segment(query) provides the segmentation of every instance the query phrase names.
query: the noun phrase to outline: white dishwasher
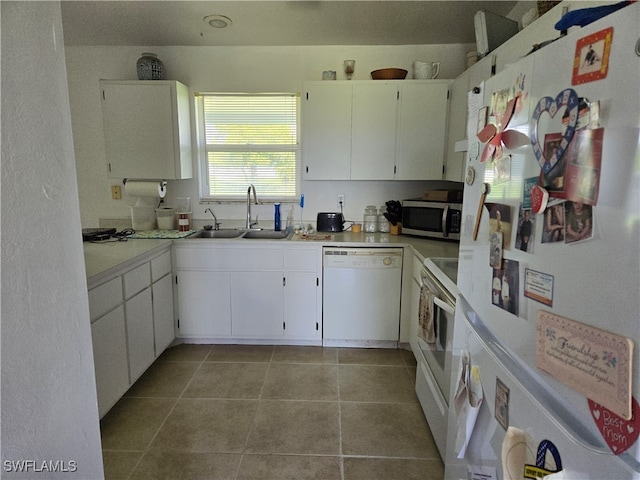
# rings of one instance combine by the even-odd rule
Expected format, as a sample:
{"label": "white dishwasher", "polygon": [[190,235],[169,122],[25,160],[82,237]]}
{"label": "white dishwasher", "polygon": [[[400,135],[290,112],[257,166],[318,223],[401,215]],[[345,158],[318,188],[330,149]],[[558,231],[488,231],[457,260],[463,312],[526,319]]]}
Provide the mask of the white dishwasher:
{"label": "white dishwasher", "polygon": [[323,346],[359,346],[384,348],[397,347],[399,337],[403,248],[356,248],[324,247],[323,252]]}

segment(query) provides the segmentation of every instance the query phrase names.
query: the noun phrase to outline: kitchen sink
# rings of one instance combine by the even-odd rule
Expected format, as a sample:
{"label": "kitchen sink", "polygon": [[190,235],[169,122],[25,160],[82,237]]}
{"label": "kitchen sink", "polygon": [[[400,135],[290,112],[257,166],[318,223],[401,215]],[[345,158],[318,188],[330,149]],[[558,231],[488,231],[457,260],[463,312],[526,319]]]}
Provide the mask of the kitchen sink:
{"label": "kitchen sink", "polygon": [[241,238],[248,239],[287,239],[291,232],[284,231],[266,230],[250,230],[245,233]]}
{"label": "kitchen sink", "polygon": [[221,229],[219,230],[202,230],[188,238],[210,238],[227,239],[239,237],[244,231],[233,229]]}

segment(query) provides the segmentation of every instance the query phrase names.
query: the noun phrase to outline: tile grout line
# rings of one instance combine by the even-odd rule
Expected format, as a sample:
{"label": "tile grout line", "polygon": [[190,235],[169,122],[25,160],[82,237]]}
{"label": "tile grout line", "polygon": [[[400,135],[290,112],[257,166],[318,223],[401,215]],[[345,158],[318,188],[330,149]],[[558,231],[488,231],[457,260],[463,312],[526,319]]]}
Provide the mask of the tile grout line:
{"label": "tile grout line", "polygon": [[262,381],[262,385],[260,391],[256,400],[256,407],[253,418],[251,426],[248,430],[240,456],[236,470],[235,474],[234,479],[238,478],[242,465],[247,447],[248,441],[256,426],[256,422],[266,382],[267,377],[271,368],[271,364],[272,364],[275,353],[275,345],[272,348],[271,354],[264,377]]}
{"label": "tile grout line", "polygon": [[342,404],[340,390],[340,369],[339,348],[336,351],[336,373],[337,389],[338,411],[338,418],[339,440],[339,460],[340,476],[341,480],[344,480],[345,476],[344,469],[344,454],[343,449],[342,426]]}
{"label": "tile grout line", "polygon": [[[173,406],[172,406],[147,445],[142,451],[142,454],[127,477],[128,480],[130,479],[142,461],[142,460],[150,451],[150,447],[175,409],[180,399],[181,399],[188,388],[193,381],[197,373],[202,367],[202,366],[211,352],[211,348],[206,356],[200,361],[198,367],[194,371],[191,377],[179,395],[175,399]],[[176,363],[184,363],[185,360],[176,361]],[[173,398],[171,397],[163,397],[166,398]]]}

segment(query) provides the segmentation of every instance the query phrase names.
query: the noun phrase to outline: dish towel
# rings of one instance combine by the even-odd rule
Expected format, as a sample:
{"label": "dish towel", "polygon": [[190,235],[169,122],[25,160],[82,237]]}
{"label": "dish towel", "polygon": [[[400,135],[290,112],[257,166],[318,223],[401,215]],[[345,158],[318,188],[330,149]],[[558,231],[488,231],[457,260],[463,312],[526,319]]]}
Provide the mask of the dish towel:
{"label": "dish towel", "polygon": [[435,343],[436,337],[435,338],[434,319],[434,299],[435,295],[427,286],[423,285],[421,288],[419,302],[418,334],[421,339],[430,344]]}

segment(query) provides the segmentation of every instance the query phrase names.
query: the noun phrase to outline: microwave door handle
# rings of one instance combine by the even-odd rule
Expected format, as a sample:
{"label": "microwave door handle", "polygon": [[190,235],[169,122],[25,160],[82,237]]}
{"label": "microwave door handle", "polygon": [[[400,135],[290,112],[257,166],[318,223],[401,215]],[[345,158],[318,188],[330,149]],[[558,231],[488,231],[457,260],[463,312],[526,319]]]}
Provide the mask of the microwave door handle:
{"label": "microwave door handle", "polygon": [[455,312],[455,311],[453,307],[448,303],[444,301],[437,297],[434,297],[434,303],[440,308],[446,312],[454,316]]}
{"label": "microwave door handle", "polygon": [[442,223],[442,231],[443,237],[448,237],[447,226],[447,221],[449,209],[449,205],[446,205],[443,210]]}

